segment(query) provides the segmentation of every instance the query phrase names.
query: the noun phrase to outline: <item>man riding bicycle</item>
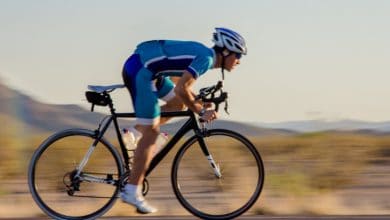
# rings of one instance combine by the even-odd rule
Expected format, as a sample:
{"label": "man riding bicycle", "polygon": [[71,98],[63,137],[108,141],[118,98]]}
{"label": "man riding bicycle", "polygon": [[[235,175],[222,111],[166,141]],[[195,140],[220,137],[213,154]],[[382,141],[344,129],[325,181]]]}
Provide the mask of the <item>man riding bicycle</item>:
{"label": "man riding bicycle", "polygon": [[[136,147],[132,169],[128,181],[121,195],[123,201],[136,207],[139,212],[144,213],[156,212],[158,210],[147,203],[142,194],[142,185],[145,177],[145,173],[152,159],[156,140],[160,133],[159,126],[167,122],[170,118],[160,118],[160,112],[183,110],[186,106],[201,117],[204,121],[209,122],[217,118],[217,111],[206,108],[211,106],[196,99],[192,87],[196,79],[212,68],[221,68],[223,74],[224,69],[231,71],[240,61],[241,56],[246,55],[247,50],[244,38],[235,31],[225,28],[216,28],[213,37],[214,46],[209,48],[200,43],[191,41],[161,40],[146,41],[138,45],[134,53],[126,61],[123,68],[123,80],[130,93],[136,116],[136,125],[129,130],[136,136],[133,143]],[[157,99],[165,100],[166,104],[160,107]]]}

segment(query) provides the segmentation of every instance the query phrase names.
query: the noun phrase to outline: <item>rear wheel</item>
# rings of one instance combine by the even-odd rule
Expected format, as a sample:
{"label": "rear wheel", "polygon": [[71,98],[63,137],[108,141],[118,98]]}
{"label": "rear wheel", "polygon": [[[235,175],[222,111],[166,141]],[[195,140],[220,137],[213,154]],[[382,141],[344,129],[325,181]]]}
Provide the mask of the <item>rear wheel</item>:
{"label": "rear wheel", "polygon": [[[73,129],[60,132],[48,138],[45,142],[41,144],[32,157],[29,168],[28,179],[30,191],[35,201],[44,212],[55,219],[94,219],[104,214],[113,204],[116,200],[119,188],[119,179],[123,172],[122,161],[117,151],[107,142],[103,139],[93,148],[90,147],[96,139],[93,131],[77,129]],[[89,158],[85,166],[81,172],[78,172],[77,168],[87,153],[90,149],[94,149]]]}
{"label": "rear wheel", "polygon": [[[241,135],[232,131],[221,129],[209,130],[208,133],[203,139],[211,157],[206,157],[197,136],[190,138],[181,148],[175,157],[172,169],[172,183],[175,194],[182,205],[191,213],[203,219],[229,219],[237,217],[247,211],[257,200],[261,192],[264,179],[264,167],[259,153],[250,141]],[[209,163],[211,160],[215,161],[216,169]]]}

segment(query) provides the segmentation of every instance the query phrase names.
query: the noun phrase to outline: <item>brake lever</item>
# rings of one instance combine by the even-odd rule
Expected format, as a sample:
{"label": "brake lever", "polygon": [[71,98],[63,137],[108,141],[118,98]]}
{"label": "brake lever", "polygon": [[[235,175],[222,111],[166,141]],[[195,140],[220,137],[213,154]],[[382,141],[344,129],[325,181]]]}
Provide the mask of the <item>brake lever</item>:
{"label": "brake lever", "polygon": [[228,110],[228,102],[226,99],[225,104],[225,105],[224,109],[227,114],[230,115],[229,111]]}

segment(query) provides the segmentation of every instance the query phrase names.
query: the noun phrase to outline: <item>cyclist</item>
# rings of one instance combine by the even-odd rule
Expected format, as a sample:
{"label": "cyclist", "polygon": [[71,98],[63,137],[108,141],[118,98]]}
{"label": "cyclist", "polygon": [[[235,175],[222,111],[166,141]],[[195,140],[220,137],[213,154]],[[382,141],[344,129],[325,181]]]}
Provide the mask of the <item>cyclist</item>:
{"label": "cyclist", "polygon": [[[209,122],[217,118],[217,111],[209,109],[210,105],[196,100],[192,87],[196,79],[212,68],[221,68],[222,74],[224,69],[230,72],[240,61],[241,56],[246,54],[247,50],[244,38],[235,31],[225,28],[215,28],[213,35],[214,46],[209,48],[200,43],[191,41],[161,40],[146,41],[138,45],[134,53],[126,61],[123,68],[123,80],[130,93],[136,116],[136,124],[133,128],[129,129],[136,137],[133,144],[137,146],[134,156],[134,162],[129,179],[121,195],[123,201],[136,207],[139,213],[155,213],[157,209],[147,203],[141,192],[146,171],[153,156],[153,152],[156,147],[156,139],[160,133],[159,126],[165,123],[170,118],[160,118],[160,111],[173,111],[182,110],[186,107],[197,114],[205,121]],[[157,99],[165,100],[166,104],[160,107]]]}

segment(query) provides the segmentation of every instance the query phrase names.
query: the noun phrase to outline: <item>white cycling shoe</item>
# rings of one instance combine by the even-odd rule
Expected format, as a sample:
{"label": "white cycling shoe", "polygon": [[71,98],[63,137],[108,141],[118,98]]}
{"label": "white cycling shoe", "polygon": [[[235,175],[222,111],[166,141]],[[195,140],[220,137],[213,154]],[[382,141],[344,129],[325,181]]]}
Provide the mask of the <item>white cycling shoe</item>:
{"label": "white cycling shoe", "polygon": [[154,207],[148,204],[142,195],[136,195],[132,193],[130,193],[125,190],[122,192],[121,193],[121,198],[123,202],[127,203],[136,207],[137,208],[137,212],[144,214],[147,214],[156,212],[159,210]]}

